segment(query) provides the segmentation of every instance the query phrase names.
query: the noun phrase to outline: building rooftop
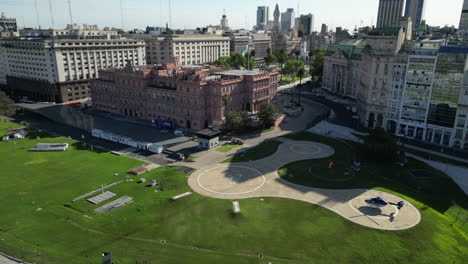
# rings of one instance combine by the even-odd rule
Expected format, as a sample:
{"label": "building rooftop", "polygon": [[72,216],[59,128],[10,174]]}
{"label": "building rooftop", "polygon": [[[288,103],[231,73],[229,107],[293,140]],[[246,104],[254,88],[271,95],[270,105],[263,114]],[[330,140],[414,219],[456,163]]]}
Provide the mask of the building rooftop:
{"label": "building rooftop", "polygon": [[352,40],[340,43],[340,45],[331,45],[327,48],[326,52],[326,56],[330,56],[339,51],[340,52],[347,58],[349,59],[360,60],[362,56],[362,52],[365,46],[366,46],[366,42],[364,40],[360,39],[358,40]]}
{"label": "building rooftop", "polygon": [[398,36],[398,35],[400,31],[400,27],[386,27],[384,28],[377,28],[372,30],[367,34],[370,36]]}
{"label": "building rooftop", "polygon": [[197,132],[197,136],[202,137],[200,138],[211,139],[219,136],[223,133],[222,132],[218,130],[214,130],[209,128],[208,129],[202,130]]}
{"label": "building rooftop", "polygon": [[224,75],[228,75],[243,76],[241,75],[248,76],[254,76],[256,75],[265,73],[265,72],[258,70],[229,70],[227,71],[217,72],[217,74]]}

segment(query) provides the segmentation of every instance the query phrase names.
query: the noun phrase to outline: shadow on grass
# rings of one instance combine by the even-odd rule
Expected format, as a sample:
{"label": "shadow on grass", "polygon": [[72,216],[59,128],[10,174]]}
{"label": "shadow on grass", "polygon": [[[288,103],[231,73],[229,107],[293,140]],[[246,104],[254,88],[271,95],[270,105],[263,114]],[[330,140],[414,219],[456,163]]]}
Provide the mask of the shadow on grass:
{"label": "shadow on grass", "polygon": [[[328,170],[330,170],[326,165],[331,161],[348,163],[351,168],[353,158],[356,154],[352,144],[338,140],[306,132],[286,135],[286,138],[305,141],[313,141],[323,143],[335,148],[335,154],[331,157],[325,159],[298,161],[286,165],[280,169],[280,175],[283,179],[295,184],[317,188],[330,189],[349,189],[364,188],[368,189],[383,188],[405,195],[431,207],[440,212],[444,213],[456,203],[464,209],[468,209],[468,201],[467,197],[463,191],[450,177],[422,162],[412,159],[404,166],[388,162],[382,162],[366,160],[362,160],[362,168],[360,172],[356,173],[354,177],[346,181],[338,181],[328,180],[322,177],[316,177],[313,175],[329,175]],[[429,178],[417,178],[410,172],[415,170],[427,170],[432,172],[435,177]]]}
{"label": "shadow on grass", "polygon": [[108,153],[109,151],[101,149],[102,148],[93,147],[92,151],[91,148],[92,147],[88,144],[80,142],[75,142],[71,144],[72,147],[77,150],[90,151],[101,154],[102,153]]}
{"label": "shadow on grass", "polygon": [[281,141],[272,140],[268,140],[253,148],[245,150],[246,151],[240,151],[230,158],[224,161],[223,162],[223,163],[227,163],[232,162],[232,163],[241,162],[245,162],[257,160],[265,158],[274,154],[278,149],[279,145],[281,145]]}

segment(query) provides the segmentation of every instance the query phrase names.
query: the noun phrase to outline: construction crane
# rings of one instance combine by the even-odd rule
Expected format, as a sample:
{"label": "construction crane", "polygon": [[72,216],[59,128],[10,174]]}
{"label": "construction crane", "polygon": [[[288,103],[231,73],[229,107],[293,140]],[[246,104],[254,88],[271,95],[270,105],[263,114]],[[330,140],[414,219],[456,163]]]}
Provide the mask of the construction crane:
{"label": "construction crane", "polygon": [[71,0],[68,0],[69,11],[70,21],[71,25],[73,26],[73,18],[72,11]]}
{"label": "construction crane", "polygon": [[49,4],[50,12],[51,23],[52,29],[56,26],[54,26],[53,9],[52,4],[52,0],[49,0]]}

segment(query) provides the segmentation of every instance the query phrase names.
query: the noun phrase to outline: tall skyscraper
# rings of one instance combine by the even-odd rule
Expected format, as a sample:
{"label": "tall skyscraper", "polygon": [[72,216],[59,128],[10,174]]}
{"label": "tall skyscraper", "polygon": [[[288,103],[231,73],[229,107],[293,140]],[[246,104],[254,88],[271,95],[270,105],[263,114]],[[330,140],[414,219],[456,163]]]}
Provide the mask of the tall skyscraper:
{"label": "tall skyscraper", "polygon": [[295,16],[294,9],[292,8],[288,8],[286,12],[282,13],[281,14],[281,30],[286,31],[287,31],[295,27]]}
{"label": "tall skyscraper", "polygon": [[326,24],[322,24],[320,34],[322,35],[326,35],[328,32],[328,26]]}
{"label": "tall skyscraper", "polygon": [[228,20],[226,15],[223,15],[221,21],[221,27],[225,30],[229,28]]}
{"label": "tall skyscraper", "polygon": [[278,4],[277,3],[274,11],[274,12],[273,31],[278,32],[280,28],[280,13]]}
{"label": "tall skyscraper", "polygon": [[402,17],[405,4],[405,0],[380,0],[379,4],[377,24],[377,28],[390,27],[395,27],[399,26],[399,21],[400,17]]}
{"label": "tall skyscraper", "polygon": [[268,25],[269,17],[269,7],[267,6],[259,6],[257,10],[257,26],[262,26],[260,25],[266,26]]}
{"label": "tall skyscraper", "polygon": [[465,39],[468,34],[468,0],[464,0],[460,22],[459,27],[459,31]]}
{"label": "tall skyscraper", "polygon": [[423,21],[426,0],[406,0],[405,14],[403,15],[406,17],[412,17],[413,24],[413,28],[417,28],[421,23],[422,19]]}
{"label": "tall skyscraper", "polygon": [[301,15],[298,20],[297,28],[299,36],[300,37],[308,36],[309,35],[313,32],[314,24],[314,16],[311,14],[307,14],[309,15]]}

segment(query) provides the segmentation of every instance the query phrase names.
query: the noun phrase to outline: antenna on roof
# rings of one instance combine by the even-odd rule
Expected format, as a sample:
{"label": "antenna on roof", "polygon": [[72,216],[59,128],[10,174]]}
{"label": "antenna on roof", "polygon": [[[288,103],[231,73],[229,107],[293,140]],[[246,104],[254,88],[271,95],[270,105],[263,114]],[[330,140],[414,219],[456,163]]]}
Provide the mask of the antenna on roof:
{"label": "antenna on roof", "polygon": [[68,0],[69,11],[70,21],[70,22],[73,27],[73,17],[72,13],[71,0]]}
{"label": "antenna on roof", "polygon": [[223,8],[223,15],[226,15],[226,10],[227,9]]}
{"label": "antenna on roof", "polygon": [[54,22],[53,13],[52,0],[49,0],[50,15],[51,21],[52,29],[54,29]]}
{"label": "antenna on roof", "polygon": [[169,27],[172,28],[172,24],[171,11],[171,0],[167,0],[169,1]]}
{"label": "antenna on roof", "polygon": [[36,15],[36,19],[38,28],[40,29],[39,14],[37,4],[37,0],[34,1]]}
{"label": "antenna on roof", "polygon": [[300,1],[298,0],[297,7],[297,12],[296,17],[299,17],[300,15],[300,10],[299,12],[300,5]]}
{"label": "antenna on roof", "polygon": [[123,31],[124,29],[124,17],[123,4],[122,0],[120,0],[121,17],[122,29]]}

